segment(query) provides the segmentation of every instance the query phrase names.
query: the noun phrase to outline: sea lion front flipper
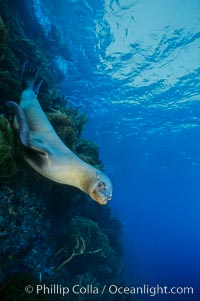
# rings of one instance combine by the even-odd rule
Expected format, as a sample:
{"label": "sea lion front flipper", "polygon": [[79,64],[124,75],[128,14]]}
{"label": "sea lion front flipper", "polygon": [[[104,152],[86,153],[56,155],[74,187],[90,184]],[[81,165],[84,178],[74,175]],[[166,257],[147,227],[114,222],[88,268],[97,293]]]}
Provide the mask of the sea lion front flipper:
{"label": "sea lion front flipper", "polygon": [[38,137],[37,139],[37,135],[35,132],[31,132],[30,139],[30,143],[29,148],[26,148],[26,150],[24,154],[26,159],[30,162],[36,167],[36,166],[40,168],[48,163],[49,155],[50,153],[48,149],[42,142]]}
{"label": "sea lion front flipper", "polygon": [[29,146],[31,150],[35,151],[38,155],[42,156],[42,157],[47,159],[49,156],[50,152],[48,148],[43,144],[42,140],[38,137],[37,138],[37,134],[35,132],[31,132],[30,140],[30,144]]}
{"label": "sea lion front flipper", "polygon": [[23,146],[28,147],[29,147],[30,141],[30,128],[28,122],[24,113],[21,107],[16,103],[12,101],[7,101],[6,104],[9,109],[15,114],[19,127],[19,134],[20,140]]}

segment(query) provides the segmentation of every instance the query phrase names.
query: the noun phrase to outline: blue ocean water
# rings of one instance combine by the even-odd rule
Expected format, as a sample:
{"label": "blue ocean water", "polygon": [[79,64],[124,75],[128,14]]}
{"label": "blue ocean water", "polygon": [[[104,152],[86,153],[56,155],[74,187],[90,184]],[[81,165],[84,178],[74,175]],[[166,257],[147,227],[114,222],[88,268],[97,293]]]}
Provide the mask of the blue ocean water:
{"label": "blue ocean water", "polygon": [[[124,226],[124,260],[128,285],[140,284],[175,286],[194,286],[195,296],[175,296],[175,300],[197,300],[200,295],[200,255],[199,215],[200,205],[200,95],[200,2],[196,0],[137,0],[67,0],[64,5],[69,9],[62,11],[62,1],[59,2],[58,11],[54,17],[57,24],[62,27],[64,36],[68,41],[73,60],[69,62],[55,57],[58,66],[65,75],[65,80],[60,83],[61,90],[69,96],[68,103],[75,106],[80,105],[90,118],[84,133],[99,144],[106,171],[113,181],[114,193],[111,205],[113,213],[119,217]],[[49,1],[34,0],[36,13],[48,35],[49,18],[48,13]],[[158,300],[167,299],[163,296],[158,296]],[[148,296],[143,300],[150,300]]]}

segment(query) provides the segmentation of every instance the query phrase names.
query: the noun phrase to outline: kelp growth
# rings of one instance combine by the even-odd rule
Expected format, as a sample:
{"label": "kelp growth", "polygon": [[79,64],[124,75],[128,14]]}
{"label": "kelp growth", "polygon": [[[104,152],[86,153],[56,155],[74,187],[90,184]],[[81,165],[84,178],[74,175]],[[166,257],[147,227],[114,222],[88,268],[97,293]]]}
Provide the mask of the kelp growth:
{"label": "kelp growth", "polygon": [[0,17],[0,61],[1,61],[5,58],[4,49],[5,43],[7,39],[8,33],[8,28],[3,20],[1,16]]}
{"label": "kelp growth", "polygon": [[2,115],[0,115],[0,181],[9,178],[15,174],[17,169],[15,160],[14,155],[14,139],[12,130],[10,124],[6,118]]}

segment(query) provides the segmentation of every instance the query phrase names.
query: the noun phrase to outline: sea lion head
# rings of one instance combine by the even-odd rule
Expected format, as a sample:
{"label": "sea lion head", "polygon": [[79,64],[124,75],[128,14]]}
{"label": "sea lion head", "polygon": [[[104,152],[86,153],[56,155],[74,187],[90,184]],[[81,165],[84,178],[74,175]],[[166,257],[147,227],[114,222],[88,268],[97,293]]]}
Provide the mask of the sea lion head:
{"label": "sea lion head", "polygon": [[112,198],[112,184],[109,178],[102,172],[98,171],[97,173],[96,171],[96,176],[90,187],[90,189],[89,193],[91,198],[100,204],[103,205],[107,204],[108,200],[111,200]]}

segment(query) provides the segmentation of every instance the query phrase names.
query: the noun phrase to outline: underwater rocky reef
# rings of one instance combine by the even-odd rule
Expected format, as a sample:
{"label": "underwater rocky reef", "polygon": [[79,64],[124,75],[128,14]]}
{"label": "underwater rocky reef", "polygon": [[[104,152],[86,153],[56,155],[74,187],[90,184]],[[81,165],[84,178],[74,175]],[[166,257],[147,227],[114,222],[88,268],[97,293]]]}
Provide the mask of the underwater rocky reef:
{"label": "underwater rocky reef", "polygon": [[[5,101],[12,100],[19,102],[21,90],[20,74],[21,66],[25,60],[31,60],[32,64],[41,65],[41,77],[44,82],[39,98],[41,105],[58,134],[67,146],[83,160],[103,171],[103,165],[99,158],[99,147],[91,141],[81,138],[82,130],[88,118],[77,108],[71,108],[66,104],[65,96],[60,96],[57,85],[58,75],[51,64],[51,60],[57,48],[62,53],[69,54],[65,58],[71,60],[66,42],[62,37],[62,33],[59,28],[52,25],[52,32],[49,41],[44,35],[42,29],[26,5],[26,1],[12,0],[5,1],[1,0],[0,31],[0,190],[0,299],[5,301],[26,300],[112,300],[128,300],[126,296],[114,294],[95,295],[91,294],[82,295],[70,294],[64,296],[27,294],[24,289],[28,285],[35,285],[42,282],[48,285],[55,284],[71,286],[75,285],[85,286],[89,284],[101,288],[106,284],[112,284],[124,286],[124,274],[121,262],[122,250],[122,244],[121,240],[123,231],[120,221],[113,217],[109,206],[100,206],[79,190],[75,188],[58,184],[44,178],[24,163],[20,150],[20,145],[12,128],[13,118],[5,108]],[[37,29],[37,37],[34,35]],[[50,43],[53,38],[54,44]],[[33,26],[34,30],[31,36]]]}

